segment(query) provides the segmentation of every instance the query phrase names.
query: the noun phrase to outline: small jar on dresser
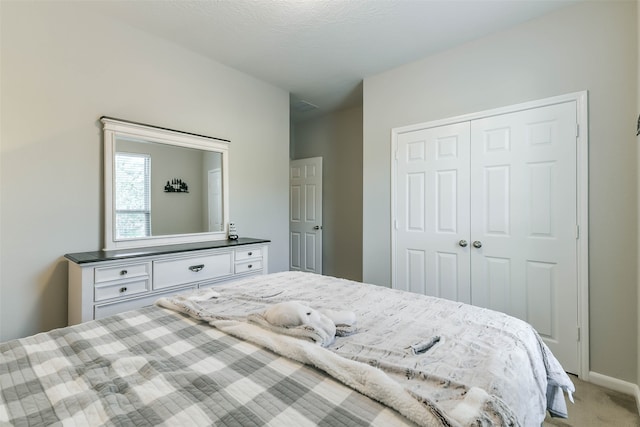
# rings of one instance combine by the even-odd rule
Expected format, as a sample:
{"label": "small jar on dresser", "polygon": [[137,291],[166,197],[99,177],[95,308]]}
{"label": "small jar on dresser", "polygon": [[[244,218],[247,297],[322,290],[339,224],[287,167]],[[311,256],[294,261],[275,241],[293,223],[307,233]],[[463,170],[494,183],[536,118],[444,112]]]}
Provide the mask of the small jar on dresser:
{"label": "small jar on dresser", "polygon": [[73,253],[64,255],[69,260],[68,291],[68,323],[72,325],[153,304],[158,298],[194,289],[213,286],[249,275],[264,274],[268,272],[268,240],[248,238],[240,238],[236,240],[227,240],[181,244],[135,249]]}

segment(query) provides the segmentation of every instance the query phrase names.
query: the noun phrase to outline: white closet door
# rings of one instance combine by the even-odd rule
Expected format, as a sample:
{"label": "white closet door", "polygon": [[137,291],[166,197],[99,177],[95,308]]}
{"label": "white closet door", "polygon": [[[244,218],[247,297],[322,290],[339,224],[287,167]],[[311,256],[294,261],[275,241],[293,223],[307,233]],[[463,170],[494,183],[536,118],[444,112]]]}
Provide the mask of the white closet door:
{"label": "white closet door", "polygon": [[469,122],[415,131],[399,135],[397,144],[396,201],[396,248],[395,253],[396,287],[405,290],[469,303],[471,299],[469,269],[469,246],[464,246],[464,241],[469,239]]}
{"label": "white closet door", "polygon": [[471,250],[472,304],[501,311],[527,321],[532,324],[569,372],[578,372],[577,285],[576,105],[574,101],[471,121]]}

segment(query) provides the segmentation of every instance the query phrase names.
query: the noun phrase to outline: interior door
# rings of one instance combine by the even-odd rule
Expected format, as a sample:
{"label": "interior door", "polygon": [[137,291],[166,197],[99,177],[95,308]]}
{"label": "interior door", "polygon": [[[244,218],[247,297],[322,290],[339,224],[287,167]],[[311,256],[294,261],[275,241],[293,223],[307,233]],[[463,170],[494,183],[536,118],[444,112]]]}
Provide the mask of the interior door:
{"label": "interior door", "polygon": [[472,304],[501,311],[530,322],[569,372],[578,372],[577,283],[576,105],[574,101],[471,121],[471,250]]}
{"label": "interior door", "polygon": [[398,196],[396,216],[396,287],[404,290],[471,303],[469,248],[469,151],[470,126],[468,122],[424,129],[399,135],[396,154],[397,166],[396,192]]}
{"label": "interior door", "polygon": [[290,270],[310,272],[322,274],[322,157],[315,157],[306,159],[294,160],[290,162]]}

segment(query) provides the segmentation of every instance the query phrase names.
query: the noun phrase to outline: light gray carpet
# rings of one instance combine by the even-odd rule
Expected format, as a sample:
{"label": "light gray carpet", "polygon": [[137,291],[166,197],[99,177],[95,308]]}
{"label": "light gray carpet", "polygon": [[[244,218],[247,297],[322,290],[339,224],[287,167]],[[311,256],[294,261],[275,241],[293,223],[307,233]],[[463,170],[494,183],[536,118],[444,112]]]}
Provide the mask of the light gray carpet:
{"label": "light gray carpet", "polygon": [[634,397],[591,384],[580,380],[574,376],[570,376],[576,387],[574,396],[575,404],[568,403],[569,419],[550,418],[548,415],[543,425],[545,427],[559,426],[586,427],[612,426],[619,427],[640,427],[640,418]]}

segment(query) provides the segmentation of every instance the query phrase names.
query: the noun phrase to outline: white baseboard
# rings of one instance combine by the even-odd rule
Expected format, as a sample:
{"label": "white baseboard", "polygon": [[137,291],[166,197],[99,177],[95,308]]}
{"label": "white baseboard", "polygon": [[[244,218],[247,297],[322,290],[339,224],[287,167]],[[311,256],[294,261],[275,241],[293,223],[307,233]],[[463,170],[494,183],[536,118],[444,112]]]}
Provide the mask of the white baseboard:
{"label": "white baseboard", "polygon": [[636,384],[628,382],[594,372],[589,372],[588,376],[585,380],[597,385],[626,394],[630,395],[635,397],[638,412],[640,415],[640,387]]}

